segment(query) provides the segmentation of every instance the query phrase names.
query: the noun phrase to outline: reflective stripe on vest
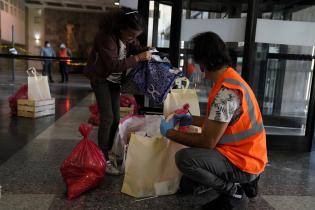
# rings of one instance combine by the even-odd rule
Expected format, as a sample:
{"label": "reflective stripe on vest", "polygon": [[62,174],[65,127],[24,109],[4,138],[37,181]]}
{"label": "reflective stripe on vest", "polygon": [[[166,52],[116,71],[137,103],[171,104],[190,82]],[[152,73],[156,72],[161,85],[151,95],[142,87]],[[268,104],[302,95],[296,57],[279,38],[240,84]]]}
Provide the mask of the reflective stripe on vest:
{"label": "reflective stripe on vest", "polygon": [[231,79],[225,79],[224,81],[225,83],[229,83],[235,85],[241,86],[245,93],[245,98],[248,108],[248,112],[251,124],[252,124],[252,128],[248,129],[248,130],[233,134],[229,135],[226,134],[222,136],[222,137],[219,142],[219,144],[230,143],[236,142],[245,139],[258,133],[263,131],[264,127],[262,123],[257,123],[256,119],[254,106],[248,91],[245,85],[237,80]]}

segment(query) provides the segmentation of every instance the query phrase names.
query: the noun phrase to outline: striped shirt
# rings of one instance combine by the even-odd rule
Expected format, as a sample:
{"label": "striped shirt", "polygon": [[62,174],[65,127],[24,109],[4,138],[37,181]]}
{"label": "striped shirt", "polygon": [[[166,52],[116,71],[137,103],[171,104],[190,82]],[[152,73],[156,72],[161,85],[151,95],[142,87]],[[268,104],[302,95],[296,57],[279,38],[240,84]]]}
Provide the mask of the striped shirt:
{"label": "striped shirt", "polygon": [[[121,83],[122,73],[122,72],[118,73],[111,73],[106,79],[111,82],[119,84]],[[122,60],[126,58],[126,46],[120,39],[119,41],[119,58],[117,59]]]}

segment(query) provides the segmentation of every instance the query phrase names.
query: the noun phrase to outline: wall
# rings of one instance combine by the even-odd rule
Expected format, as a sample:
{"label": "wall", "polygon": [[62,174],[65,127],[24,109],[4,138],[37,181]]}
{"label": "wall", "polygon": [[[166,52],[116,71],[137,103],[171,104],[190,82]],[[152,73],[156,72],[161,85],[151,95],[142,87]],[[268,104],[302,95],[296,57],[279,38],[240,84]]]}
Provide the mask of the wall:
{"label": "wall", "polygon": [[101,13],[87,13],[61,10],[45,9],[45,40],[49,40],[56,51],[58,50],[59,45],[63,42],[70,48],[73,53],[74,57],[87,57],[89,51],[93,43],[96,34],[98,30],[99,21],[103,18]]}
{"label": "wall", "polygon": [[[12,25],[14,25],[15,35],[14,40],[15,38],[15,46],[19,54],[24,54],[26,49],[26,43],[25,34],[26,26],[25,15],[26,9],[24,0],[18,0],[14,1],[1,1],[0,22],[0,30],[1,28],[0,37],[0,42],[1,46],[0,49],[0,53],[8,53],[11,46],[12,40]],[[12,65],[12,60],[8,59],[0,58],[0,68],[1,78],[6,75],[11,75]],[[16,71],[22,71],[26,68],[26,64],[25,60],[15,60],[15,67]]]}
{"label": "wall", "polygon": [[25,43],[25,5],[24,1],[20,0],[19,1],[15,1],[5,2],[3,4],[4,6],[0,13],[1,17],[1,40],[8,41],[12,41],[12,25],[14,25],[15,31],[15,42],[24,45]]}
{"label": "wall", "polygon": [[[45,21],[44,16],[45,14],[43,9],[39,8],[28,8],[27,13],[27,17],[28,17],[27,21],[28,25],[27,35],[28,47],[28,54],[31,55],[40,55],[40,50],[43,45],[44,45],[45,29]],[[42,69],[42,65],[40,61],[31,61],[32,60],[28,61],[28,66],[33,66],[38,69]]]}

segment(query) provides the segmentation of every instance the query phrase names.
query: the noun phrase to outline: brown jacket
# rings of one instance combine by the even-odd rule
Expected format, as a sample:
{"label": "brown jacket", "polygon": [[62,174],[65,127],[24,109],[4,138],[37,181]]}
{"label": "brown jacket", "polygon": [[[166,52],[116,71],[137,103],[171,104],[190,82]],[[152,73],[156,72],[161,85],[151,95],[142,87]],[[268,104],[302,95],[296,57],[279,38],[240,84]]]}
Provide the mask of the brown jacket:
{"label": "brown jacket", "polygon": [[91,83],[104,82],[108,76],[112,73],[124,72],[128,69],[136,66],[137,62],[135,58],[131,56],[143,51],[138,40],[130,44],[126,43],[127,56],[124,60],[119,60],[119,40],[115,35],[111,35],[104,32],[99,32],[95,38],[93,47],[90,53],[88,58],[87,65],[84,70],[84,74],[91,80]]}

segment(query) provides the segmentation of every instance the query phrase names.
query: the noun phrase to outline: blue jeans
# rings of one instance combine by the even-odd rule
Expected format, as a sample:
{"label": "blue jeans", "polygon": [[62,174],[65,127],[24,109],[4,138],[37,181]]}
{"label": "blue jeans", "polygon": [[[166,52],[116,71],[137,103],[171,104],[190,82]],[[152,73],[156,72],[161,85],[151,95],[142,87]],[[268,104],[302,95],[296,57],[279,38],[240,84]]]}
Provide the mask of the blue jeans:
{"label": "blue jeans", "polygon": [[50,61],[44,61],[43,70],[43,75],[47,75],[50,82],[54,81],[53,80],[52,75],[52,62]]}

